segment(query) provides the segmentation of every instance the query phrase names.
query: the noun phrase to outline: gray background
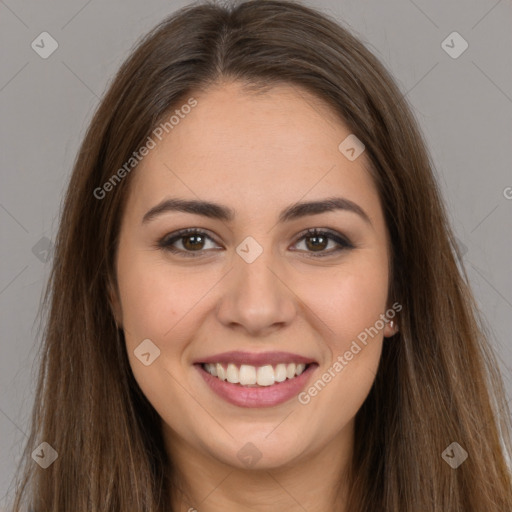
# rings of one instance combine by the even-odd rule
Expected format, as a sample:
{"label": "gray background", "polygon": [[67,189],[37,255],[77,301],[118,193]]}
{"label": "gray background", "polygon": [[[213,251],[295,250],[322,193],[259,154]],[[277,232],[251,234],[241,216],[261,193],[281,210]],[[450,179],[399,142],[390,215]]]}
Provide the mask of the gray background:
{"label": "gray background", "polygon": [[[94,109],[112,77],[138,38],[171,12],[189,2],[154,0],[135,1],[63,0],[0,0],[1,73],[0,77],[1,163],[0,214],[1,250],[0,287],[1,342],[0,387],[0,511],[12,494],[11,479],[26,436],[33,393],[34,365],[38,344],[35,319],[43,287],[50,269],[46,251],[55,237],[60,203],[77,149]],[[493,341],[501,361],[509,397],[512,398],[512,349],[509,337],[512,330],[512,188],[512,109],[512,5],[510,0],[447,1],[439,0],[370,0],[326,0],[308,3],[345,22],[388,67],[409,101],[425,135],[457,236],[465,253],[464,262],[479,304],[493,334]],[[42,59],[30,45],[43,31],[49,32],[60,46],[48,59]],[[440,44],[455,30],[470,44],[467,50],[456,59],[449,56]]]}

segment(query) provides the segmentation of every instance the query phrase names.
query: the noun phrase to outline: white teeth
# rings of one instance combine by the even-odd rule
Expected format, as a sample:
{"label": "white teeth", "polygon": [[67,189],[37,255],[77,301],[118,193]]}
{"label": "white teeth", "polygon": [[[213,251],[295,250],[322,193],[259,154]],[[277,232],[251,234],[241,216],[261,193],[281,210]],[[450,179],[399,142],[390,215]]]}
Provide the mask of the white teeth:
{"label": "white teeth", "polygon": [[241,365],[239,373],[239,379],[241,385],[249,385],[256,384],[257,378],[256,373],[256,369],[254,366],[246,365]]}
{"label": "white teeth", "polygon": [[286,365],[284,364],[278,364],[275,369],[275,381],[278,382],[282,382],[286,380],[287,376]]}
{"label": "white teeth", "polygon": [[226,372],[222,366],[221,364],[217,363],[216,365],[217,377],[221,380],[226,380]]}
{"label": "white teeth", "polygon": [[274,368],[270,365],[266,365],[258,368],[257,373],[257,384],[261,386],[266,386],[273,385],[275,382]]}
{"label": "white teeth", "polygon": [[226,374],[227,381],[231,383],[239,383],[239,371],[236,365],[232,364],[228,364]]}
{"label": "white teeth", "polygon": [[206,366],[206,369],[211,375],[216,376],[217,376],[217,371],[216,364],[212,364],[208,363],[204,366]]}
{"label": "white teeth", "polygon": [[291,379],[292,378],[295,376],[296,366],[294,363],[291,363],[287,365],[287,378]]}
{"label": "white teeth", "polygon": [[269,386],[278,383],[283,382],[287,379],[291,379],[302,374],[305,371],[306,365],[302,363],[298,364],[293,363],[285,364],[277,364],[275,367],[271,365],[266,365],[259,367],[241,364],[240,369],[235,363],[230,363],[226,366],[219,363],[213,364],[206,364],[202,365],[207,372],[223,381],[227,381],[233,384],[240,384],[244,386]]}

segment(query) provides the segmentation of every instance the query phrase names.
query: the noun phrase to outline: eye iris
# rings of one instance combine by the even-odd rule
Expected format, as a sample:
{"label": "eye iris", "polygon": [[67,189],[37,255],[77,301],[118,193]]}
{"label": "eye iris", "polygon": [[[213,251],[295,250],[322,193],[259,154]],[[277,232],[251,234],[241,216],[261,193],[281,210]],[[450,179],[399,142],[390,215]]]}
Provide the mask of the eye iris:
{"label": "eye iris", "polygon": [[[327,240],[327,237],[320,235],[311,235],[306,238],[306,243],[308,247],[308,248],[317,249],[321,249],[319,250],[325,249],[325,244]],[[316,240],[320,239],[323,241],[319,243],[314,241],[312,245],[308,242],[313,239]]]}
{"label": "eye iris", "polygon": [[[184,239],[183,246],[187,249],[193,250],[196,249],[202,249],[202,245],[204,245],[204,241],[203,237],[199,234],[193,234],[191,235],[187,235],[183,236],[183,241]],[[197,239],[202,240],[199,242],[192,242],[192,244],[190,244],[186,241],[191,240],[192,238],[192,240]],[[200,247],[196,247],[199,243]]]}

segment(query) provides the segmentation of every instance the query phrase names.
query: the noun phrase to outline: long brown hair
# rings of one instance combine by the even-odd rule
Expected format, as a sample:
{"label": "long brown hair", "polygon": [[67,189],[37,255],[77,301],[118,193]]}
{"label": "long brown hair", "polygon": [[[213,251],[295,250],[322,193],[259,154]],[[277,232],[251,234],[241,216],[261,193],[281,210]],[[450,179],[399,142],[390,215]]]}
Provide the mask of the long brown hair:
{"label": "long brown hair", "polygon": [[[158,124],[188,97],[222,80],[235,80],[256,89],[284,83],[302,87],[324,100],[365,146],[369,169],[378,188],[391,240],[392,274],[390,296],[401,304],[398,334],[384,344],[379,370],[372,390],[356,416],[356,432],[348,509],[352,512],[500,512],[512,510],[511,474],[505,458],[511,454],[511,426],[502,381],[451,230],[427,150],[407,102],[382,64],[345,28],[327,16],[294,2],[275,0],[257,0],[222,7],[209,2],[188,6],[166,19],[142,39],[112,81],[91,122],[76,159],[62,211],[51,274],[44,302],[45,319],[38,382],[29,438],[20,467],[14,510],[19,511],[25,502],[34,512],[91,511],[170,511],[169,492],[176,485],[174,464],[165,453],[159,416],[141,392],[130,369],[122,332],[116,327],[107,293],[115,283],[114,262],[123,207],[133,169],[100,199],[94,193],[141,147]],[[58,452],[58,459],[45,470],[33,462],[31,452],[44,440]],[[441,455],[455,441],[469,454],[467,460],[454,470]]]}

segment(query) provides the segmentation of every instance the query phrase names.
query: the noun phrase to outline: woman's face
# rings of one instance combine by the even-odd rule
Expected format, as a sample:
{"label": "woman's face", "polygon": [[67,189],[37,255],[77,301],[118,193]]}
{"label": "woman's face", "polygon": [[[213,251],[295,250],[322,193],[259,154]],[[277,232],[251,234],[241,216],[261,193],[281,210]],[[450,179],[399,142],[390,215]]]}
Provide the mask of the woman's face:
{"label": "woman's face", "polygon": [[[225,83],[193,96],[197,103],[169,132],[144,158],[134,173],[122,223],[117,258],[118,299],[114,298],[117,320],[123,326],[130,363],[137,383],[162,418],[167,445],[175,455],[239,467],[283,468],[327,450],[351,447],[354,417],[370,391],[378,366],[383,337],[393,333],[388,323],[383,329],[382,316],[388,308],[388,237],[377,191],[364,165],[366,155],[349,141],[338,147],[351,133],[324,104],[303,90],[282,85],[260,95],[243,91],[238,83]],[[215,203],[216,207],[197,206],[194,213],[172,208],[171,200]],[[339,198],[338,208],[299,206]],[[190,227],[200,233],[176,236],[178,231]],[[321,234],[304,233],[316,227]],[[225,371],[230,382],[221,380]]]}

